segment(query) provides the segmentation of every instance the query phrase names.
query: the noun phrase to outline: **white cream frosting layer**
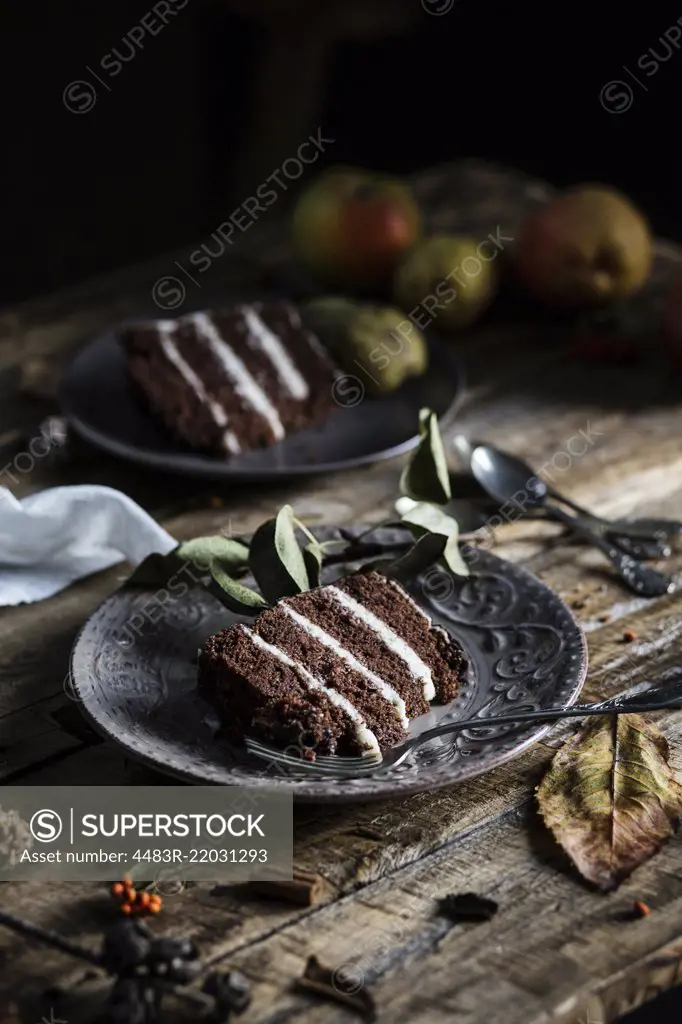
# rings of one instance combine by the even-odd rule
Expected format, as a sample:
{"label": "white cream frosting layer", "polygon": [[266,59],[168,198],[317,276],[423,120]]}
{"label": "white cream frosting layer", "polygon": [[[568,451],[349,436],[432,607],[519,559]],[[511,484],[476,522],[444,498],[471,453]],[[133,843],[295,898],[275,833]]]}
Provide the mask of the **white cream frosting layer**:
{"label": "white cream frosting layer", "polygon": [[286,434],[277,410],[266,393],[236,353],[220,333],[212,319],[206,313],[195,313],[183,318],[184,323],[192,324],[201,338],[204,340],[234,386],[235,390],[251,408],[258,412],[269,424],[276,440],[281,440]]}
{"label": "white cream frosting layer", "polygon": [[350,652],[343,647],[338,641],[319,626],[302,615],[285,603],[281,603],[279,608],[291,618],[310,636],[332,651],[351,668],[364,676],[383,698],[394,706],[397,712],[397,716],[404,728],[408,729],[409,723],[406,711],[405,702],[395,689],[364,665]]}
{"label": "white cream frosting layer", "polygon": [[[177,323],[173,321],[161,321],[156,324],[159,331],[160,343],[165,356],[177,370],[196,395],[199,400],[210,412],[215,422],[219,427],[226,428],[228,423],[228,416],[224,407],[212,397],[208,393],[199,377],[182,356],[174,339],[173,335],[177,329]],[[241,447],[238,440],[231,430],[225,429],[223,436],[223,444],[226,450],[234,454],[240,453]]]}
{"label": "white cream frosting layer", "polygon": [[245,626],[241,627],[256,646],[264,650],[282,663],[293,669],[309,688],[322,691],[327,697],[330,702],[344,711],[352,723],[355,736],[359,746],[376,752],[380,750],[375,734],[370,730],[365,720],[357,708],[344,696],[332,688],[327,687],[321,680],[312,674],[278,647],[269,643]]}
{"label": "white cream frosting layer", "polygon": [[345,592],[334,586],[325,587],[327,593],[353,615],[367,626],[379,637],[386,647],[403,660],[411,672],[422,684],[424,696],[427,701],[432,701],[435,696],[435,689],[430,668],[422,660],[413,649],[384,622],[363,605]]}
{"label": "white cream frosting layer", "polygon": [[272,331],[268,327],[252,308],[245,306],[242,311],[249,334],[256,342],[261,351],[267,356],[276,372],[280,381],[292,397],[298,400],[305,400],[309,394],[309,385],[297,368],[289,353],[278,336]]}

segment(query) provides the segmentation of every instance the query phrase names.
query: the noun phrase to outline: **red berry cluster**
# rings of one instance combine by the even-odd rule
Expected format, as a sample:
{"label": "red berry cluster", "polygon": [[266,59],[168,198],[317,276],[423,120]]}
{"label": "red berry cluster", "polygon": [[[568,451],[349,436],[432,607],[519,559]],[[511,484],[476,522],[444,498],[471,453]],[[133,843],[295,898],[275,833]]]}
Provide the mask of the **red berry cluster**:
{"label": "red berry cluster", "polygon": [[130,877],[125,877],[122,881],[114,884],[111,889],[112,896],[118,902],[120,912],[126,916],[146,916],[159,913],[163,906],[163,902],[160,896],[149,892],[136,890]]}

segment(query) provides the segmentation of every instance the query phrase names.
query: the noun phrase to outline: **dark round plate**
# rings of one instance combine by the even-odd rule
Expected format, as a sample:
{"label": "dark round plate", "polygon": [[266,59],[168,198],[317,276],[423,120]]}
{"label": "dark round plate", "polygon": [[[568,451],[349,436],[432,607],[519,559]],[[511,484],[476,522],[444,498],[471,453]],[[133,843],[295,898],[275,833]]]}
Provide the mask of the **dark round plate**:
{"label": "dark round plate", "polygon": [[111,454],[154,469],[205,478],[265,480],[301,475],[312,475],[357,466],[403,453],[416,446],[419,409],[428,405],[442,420],[448,412],[452,416],[463,389],[463,370],[451,344],[429,336],[430,366],[425,374],[408,382],[396,391],[377,400],[365,397],[361,376],[345,375],[336,380],[334,396],[339,407],[323,425],[296,433],[270,448],[226,459],[198,453],[176,439],[148,412],[126,376],[123,353],[113,331],[89,343],[67,370],[61,391],[61,407],[75,430],[88,441]]}
{"label": "dark round plate", "polygon": [[[123,589],[106,601],[87,622],[73,648],[70,691],[96,729],[135,757],[164,772],[193,783],[250,786],[265,790],[291,789],[296,800],[307,802],[344,802],[401,796],[445,786],[482,774],[519,755],[551,729],[551,725],[495,726],[494,716],[517,710],[535,710],[572,704],[577,698],[587,673],[587,652],[583,634],[565,604],[542,582],[523,569],[480,550],[471,577],[455,577],[433,566],[409,588],[415,600],[462,644],[470,666],[459,696],[451,705],[436,707],[410,724],[412,734],[449,719],[480,716],[482,725],[424,744],[403,765],[382,777],[338,779],[312,774],[291,774],[280,766],[269,764],[219,739],[213,712],[196,693],[196,653],[207,636],[238,620],[204,589],[176,587],[162,609],[152,591]],[[377,539],[392,543],[400,533],[389,529],[377,532]],[[315,531],[322,540],[339,535],[332,527]],[[339,576],[339,567],[327,573],[326,583]]]}

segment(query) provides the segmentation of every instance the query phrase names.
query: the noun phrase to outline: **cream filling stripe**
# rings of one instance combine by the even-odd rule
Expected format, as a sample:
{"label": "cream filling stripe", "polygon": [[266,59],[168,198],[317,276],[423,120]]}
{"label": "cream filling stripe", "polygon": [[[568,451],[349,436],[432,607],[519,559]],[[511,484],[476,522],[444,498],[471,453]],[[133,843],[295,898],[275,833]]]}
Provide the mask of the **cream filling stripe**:
{"label": "cream filling stripe", "polygon": [[382,620],[348,594],[334,586],[327,586],[326,591],[355,617],[361,621],[377,634],[386,647],[402,659],[416,678],[422,683],[425,700],[432,701],[435,696],[435,688],[430,669],[407,643],[403,640]]}
{"label": "cream filling stripe", "polygon": [[[161,347],[168,361],[172,363],[203,405],[208,409],[217,425],[221,427],[226,427],[228,423],[228,416],[223,406],[212,398],[207,392],[202,382],[195,372],[182,356],[172,336],[177,327],[174,322],[159,322],[157,326],[159,333]],[[231,430],[225,430],[223,437],[224,448],[234,454],[238,454],[242,450],[238,440]]]}
{"label": "cream filling stripe", "polygon": [[213,321],[204,313],[195,313],[183,318],[183,322],[193,324],[197,332],[205,342],[233,384],[237,393],[269,423],[276,440],[280,440],[286,435],[277,410],[243,362],[221,335]]}
{"label": "cream filling stripe", "polygon": [[248,330],[260,348],[272,364],[282,384],[293,398],[300,400],[306,399],[309,394],[309,387],[307,382],[298,370],[291,357],[279,338],[250,307],[243,307],[242,311]]}
{"label": "cream filling stripe", "polygon": [[310,689],[319,690],[325,694],[331,703],[343,710],[352,722],[355,736],[359,746],[379,752],[380,748],[375,735],[369,728],[357,708],[346,698],[336,690],[326,687],[322,681],[313,675],[279,648],[269,643],[253,632],[248,627],[242,626],[244,631],[256,645],[295,671]]}
{"label": "cream filling stripe", "polygon": [[347,650],[332,636],[326,632],[322,628],[293,609],[284,602],[279,607],[301,627],[304,631],[326,647],[330,649],[351,668],[364,676],[385,700],[389,702],[396,708],[400,722],[406,730],[409,725],[405,703],[395,689],[364,665]]}

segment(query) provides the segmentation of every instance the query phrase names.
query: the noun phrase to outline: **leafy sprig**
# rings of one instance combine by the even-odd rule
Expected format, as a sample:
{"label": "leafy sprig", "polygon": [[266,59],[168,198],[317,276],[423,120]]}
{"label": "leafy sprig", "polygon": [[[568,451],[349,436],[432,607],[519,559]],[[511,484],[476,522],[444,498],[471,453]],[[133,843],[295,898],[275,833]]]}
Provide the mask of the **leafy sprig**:
{"label": "leafy sprig", "polygon": [[[386,526],[401,526],[413,535],[413,543],[405,542],[394,557],[384,557],[368,566],[403,582],[408,582],[439,560],[455,574],[465,576],[469,573],[459,549],[459,531],[457,522],[446,510],[451,497],[450,480],[442,441],[435,412],[422,408],[419,425],[420,440],[400,478],[401,497],[395,503],[397,517],[373,527],[361,538],[347,536],[321,544],[288,504],[258,527],[248,545],[243,541],[218,535],[198,538],[183,542],[168,555],[152,554],[139,565],[128,581],[128,585],[165,587],[190,566],[197,570],[202,581],[230,610],[240,615],[252,616],[275,604],[281,598],[302,593],[319,585],[324,563],[349,561],[367,553],[364,536]],[[247,585],[241,578],[249,573],[259,590]]]}

